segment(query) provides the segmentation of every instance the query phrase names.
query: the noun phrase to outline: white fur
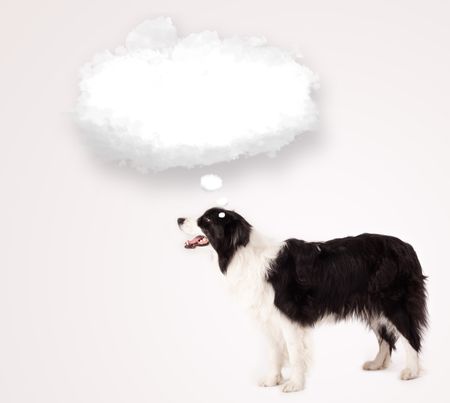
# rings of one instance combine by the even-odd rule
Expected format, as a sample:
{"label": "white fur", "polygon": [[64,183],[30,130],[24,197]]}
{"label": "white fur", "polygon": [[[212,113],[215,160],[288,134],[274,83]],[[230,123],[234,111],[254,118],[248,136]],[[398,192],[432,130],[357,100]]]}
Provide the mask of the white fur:
{"label": "white fur", "polygon": [[[300,390],[304,388],[305,375],[310,356],[309,339],[309,328],[304,327],[292,321],[277,309],[274,303],[275,292],[267,280],[271,268],[271,264],[285,244],[271,240],[252,230],[248,244],[237,250],[228,266],[224,277],[229,291],[250,313],[260,326],[266,336],[269,343],[269,371],[266,377],[260,381],[260,386],[274,386],[283,383],[282,368],[284,363],[288,362],[291,367],[291,377],[282,386],[283,392],[291,392]],[[388,343],[380,338],[376,330],[382,324],[392,333],[400,335],[395,326],[384,317],[370,319],[370,326],[378,337],[379,343],[379,350],[374,360],[366,362],[362,367],[367,370],[377,370],[386,368],[390,362],[390,353]],[[405,347],[406,357],[406,367],[401,373],[401,380],[415,379],[420,373],[418,355],[405,338],[401,337]],[[187,218],[180,227],[185,232],[192,235],[204,235],[197,223],[197,219]],[[329,322],[335,323],[336,319],[332,314],[322,318],[317,324]]]}
{"label": "white fur", "polygon": [[370,326],[374,332],[377,337],[379,345],[379,350],[376,356],[372,361],[368,361],[364,363],[363,368],[365,370],[378,370],[385,369],[389,366],[390,362],[390,348],[388,343],[380,337],[376,330],[382,325],[386,327],[389,332],[398,336],[398,332],[394,325],[386,318],[381,316],[370,320]]}
{"label": "white fur", "polygon": [[197,236],[198,235],[204,235],[203,231],[198,227],[197,223],[197,219],[190,217],[184,219],[184,222],[180,225],[180,229],[184,232],[189,235]]}
{"label": "white fur", "polygon": [[293,322],[280,312],[274,305],[274,291],[271,285],[266,281],[270,268],[270,264],[277,256],[284,243],[272,241],[252,230],[248,245],[238,250],[228,266],[225,278],[230,292],[251,314],[255,320],[259,323],[267,338],[270,346],[269,351],[270,367],[268,375],[260,382],[260,386],[275,386],[282,382],[281,372],[284,361],[288,358],[291,368],[291,377],[283,386],[282,390],[286,393],[303,389],[307,358],[306,329]]}
{"label": "white fur", "polygon": [[378,370],[387,368],[390,362],[390,357],[389,346],[386,341],[382,340],[379,344],[379,350],[374,360],[365,362],[363,366],[363,370]]}
{"label": "white fur", "polygon": [[418,377],[420,372],[419,361],[418,353],[413,348],[407,340],[402,336],[400,336],[405,349],[406,367],[402,370],[400,375],[400,379],[405,380],[409,380],[414,379]]}

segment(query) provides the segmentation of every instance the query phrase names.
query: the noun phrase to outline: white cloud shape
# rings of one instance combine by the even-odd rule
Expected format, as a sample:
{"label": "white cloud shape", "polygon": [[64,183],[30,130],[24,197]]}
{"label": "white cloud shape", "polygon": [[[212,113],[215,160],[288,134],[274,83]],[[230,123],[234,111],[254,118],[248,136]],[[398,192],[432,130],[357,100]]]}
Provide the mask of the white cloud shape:
{"label": "white cloud shape", "polygon": [[200,179],[200,184],[203,189],[207,191],[212,191],[220,189],[222,186],[223,182],[222,178],[217,175],[213,174],[206,174],[208,175],[203,175]]}
{"label": "white cloud shape", "polygon": [[216,32],[206,31],[179,37],[170,18],[161,17],[156,19],[145,21],[127,35],[125,46],[98,54],[81,69],[80,94],[76,109],[77,120],[87,133],[90,141],[104,158],[128,165],[143,171],[157,171],[179,166],[184,167],[202,166],[261,153],[275,154],[281,147],[293,141],[296,136],[313,128],[317,118],[317,111],[310,94],[317,85],[316,75],[300,63],[292,52],[268,45],[263,37],[238,37],[220,38]]}

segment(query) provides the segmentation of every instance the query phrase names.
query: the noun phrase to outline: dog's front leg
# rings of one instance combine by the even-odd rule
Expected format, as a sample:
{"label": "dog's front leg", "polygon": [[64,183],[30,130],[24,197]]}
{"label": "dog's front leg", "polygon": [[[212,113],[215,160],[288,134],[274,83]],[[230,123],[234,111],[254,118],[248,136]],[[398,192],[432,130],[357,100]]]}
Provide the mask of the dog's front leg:
{"label": "dog's front leg", "polygon": [[263,330],[268,342],[269,356],[269,369],[268,373],[264,378],[260,380],[259,385],[265,387],[269,387],[279,385],[283,382],[282,373],[282,368],[286,352],[286,348],[283,336],[280,330],[271,325],[267,324]]}
{"label": "dog's front leg", "polygon": [[306,366],[306,330],[296,323],[287,318],[282,319],[281,327],[282,333],[285,341],[291,368],[291,375],[289,380],[283,385],[282,390],[284,392],[292,392],[304,389]]}

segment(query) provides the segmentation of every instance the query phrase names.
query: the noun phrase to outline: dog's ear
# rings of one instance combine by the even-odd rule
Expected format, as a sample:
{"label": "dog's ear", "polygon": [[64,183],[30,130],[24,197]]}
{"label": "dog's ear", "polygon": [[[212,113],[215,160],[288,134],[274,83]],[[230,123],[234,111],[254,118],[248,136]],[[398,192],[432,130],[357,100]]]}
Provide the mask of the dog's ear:
{"label": "dog's ear", "polygon": [[233,233],[231,237],[231,247],[234,249],[238,247],[239,246],[245,246],[249,242],[250,232],[250,225],[246,222],[239,222],[235,227],[233,230]]}
{"label": "dog's ear", "polygon": [[217,250],[225,243],[225,232],[223,227],[218,225],[213,224],[205,228],[205,232],[212,247]]}

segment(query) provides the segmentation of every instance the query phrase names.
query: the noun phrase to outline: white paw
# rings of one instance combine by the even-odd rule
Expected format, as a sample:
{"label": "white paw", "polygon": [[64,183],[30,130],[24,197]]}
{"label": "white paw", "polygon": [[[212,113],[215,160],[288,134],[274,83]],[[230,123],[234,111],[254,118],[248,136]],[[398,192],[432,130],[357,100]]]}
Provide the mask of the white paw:
{"label": "white paw", "polygon": [[264,378],[258,382],[259,386],[264,387],[270,387],[280,385],[283,381],[282,375],[281,374],[277,374],[277,375],[268,376]]}
{"label": "white paw", "polygon": [[382,364],[378,363],[380,362],[372,361],[368,361],[363,364],[363,369],[366,370],[374,371],[375,370],[380,370],[385,368],[382,362]]}
{"label": "white paw", "polygon": [[406,368],[401,371],[400,378],[402,380],[409,380],[417,378],[419,375],[419,370],[417,369]]}
{"label": "white paw", "polygon": [[283,384],[282,387],[282,392],[288,393],[291,392],[295,392],[301,390],[303,390],[304,386],[304,381],[298,381],[290,380]]}

